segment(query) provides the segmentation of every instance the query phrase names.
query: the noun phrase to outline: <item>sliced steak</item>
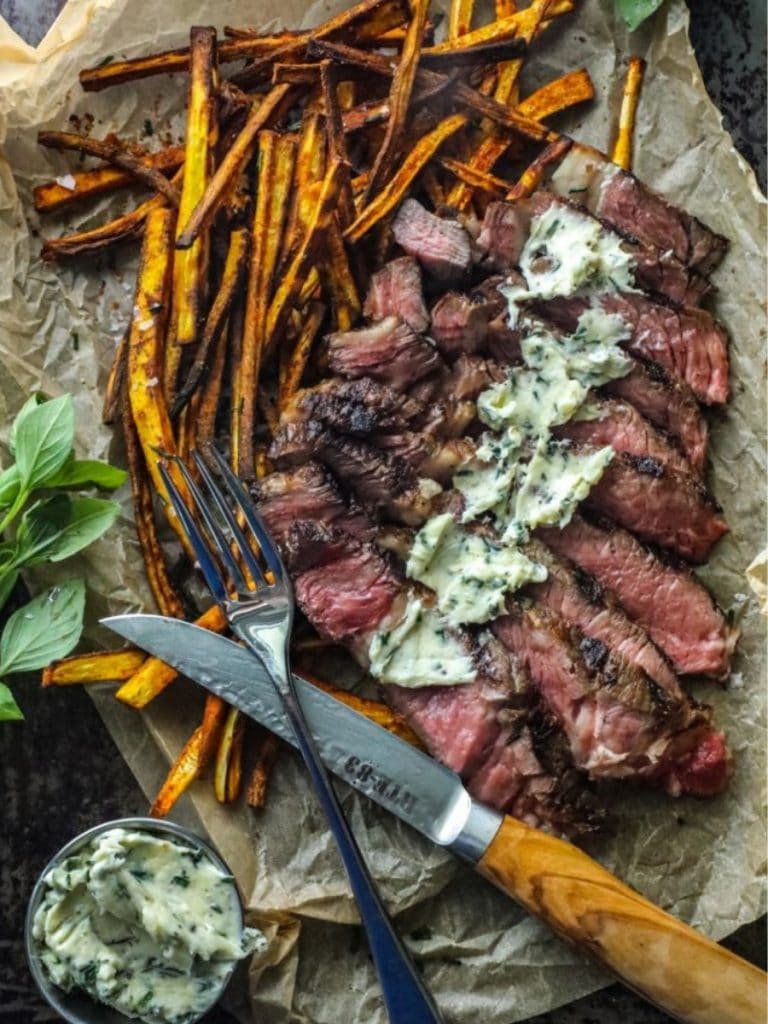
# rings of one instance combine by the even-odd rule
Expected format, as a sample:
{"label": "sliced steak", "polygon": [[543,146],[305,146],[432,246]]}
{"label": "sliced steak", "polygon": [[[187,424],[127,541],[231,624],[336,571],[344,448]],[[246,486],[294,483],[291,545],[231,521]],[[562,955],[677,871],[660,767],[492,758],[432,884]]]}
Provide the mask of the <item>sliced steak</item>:
{"label": "sliced steak", "polygon": [[732,629],[704,586],[689,569],[663,561],[628,532],[609,524],[597,525],[577,515],[566,528],[542,528],[537,533],[552,550],[569,559],[598,580],[602,586],[612,593],[633,620],[644,629],[670,660],[675,670],[681,674],[706,674],[723,680],[730,672],[730,659],[738,634]]}
{"label": "sliced steak", "polygon": [[[705,310],[690,308],[679,308],[651,301],[647,296],[633,293],[610,292],[595,299],[606,312],[618,314],[632,333],[625,346],[630,353],[638,358],[656,362],[689,386],[699,400],[707,404],[720,404],[726,402],[729,396],[727,335],[723,327]],[[578,297],[535,303],[535,311],[568,331],[575,330],[578,318],[588,305],[588,300]]]}
{"label": "sliced steak", "polygon": [[417,334],[424,332],[428,326],[429,318],[423,295],[421,271],[415,259],[410,256],[403,256],[390,261],[373,274],[363,308],[364,316],[376,321],[395,316],[406,323]]}
{"label": "sliced steak", "polygon": [[489,323],[497,313],[496,304],[488,301],[475,301],[467,295],[455,292],[446,292],[432,308],[430,313],[431,323],[429,333],[442,353],[450,360],[463,353],[474,354],[484,346],[488,332]]}
{"label": "sliced steak", "polygon": [[402,393],[418,381],[440,369],[442,361],[435,347],[429,340],[414,332],[407,322],[396,316],[390,316],[369,326],[331,334],[327,340],[327,361],[329,369],[342,377],[355,379],[366,377],[388,385]]}
{"label": "sliced steak", "polygon": [[497,201],[489,204],[484,215],[481,232],[477,240],[478,247],[482,252],[488,265],[495,270],[506,271],[516,267],[529,233],[531,218],[531,211],[528,204]]}
{"label": "sliced steak", "polygon": [[665,466],[683,473],[690,473],[692,468],[683,454],[671,440],[659,431],[630,404],[614,399],[602,399],[590,403],[599,414],[594,418],[583,420],[572,420],[552,431],[559,438],[597,446],[611,445],[616,452],[624,452],[640,457],[649,456]]}
{"label": "sliced steak", "polygon": [[430,275],[444,284],[456,283],[466,277],[472,264],[472,249],[470,235],[457,220],[441,218],[426,210],[417,200],[409,198],[401,204],[392,224],[393,235],[396,241],[409,255],[414,256]]}
{"label": "sliced steak", "polygon": [[[595,778],[631,778],[663,786],[673,796],[685,792],[708,796],[725,788],[730,774],[730,760],[721,736],[710,728],[708,710],[689,701],[675,701],[656,686],[641,670],[629,665],[601,643],[567,627],[555,616],[539,607],[512,608],[509,614],[495,621],[493,631],[527,669],[542,698],[568,737],[574,762]],[[716,761],[709,756],[718,745],[722,755]],[[702,762],[702,776],[694,778],[698,763]],[[684,757],[687,771],[680,773],[680,760]]]}
{"label": "sliced steak", "polygon": [[[401,713],[435,757],[462,774],[471,790],[482,793],[483,798],[498,809],[515,813],[533,825],[572,835],[590,828],[595,817],[593,804],[583,795],[583,785],[567,760],[559,765],[557,778],[539,761],[528,723],[531,700],[527,680],[500,646],[491,641],[472,653],[479,670],[477,680],[465,685],[414,688],[385,685],[380,688],[387,701]],[[321,634],[347,645],[361,663],[367,665],[367,646],[372,633],[396,613],[396,603],[404,596],[404,587],[386,559],[370,545],[358,543],[338,530],[305,523],[295,525],[291,537],[295,564],[303,566],[293,582],[298,606]]]}
{"label": "sliced steak", "polygon": [[295,601],[319,633],[333,640],[352,643],[356,639],[364,643],[368,634],[377,628],[390,611],[396,598],[402,589],[402,583],[386,560],[371,545],[358,542],[338,528],[329,528],[307,523],[297,524],[293,527],[290,542],[294,564],[303,568],[294,578]]}
{"label": "sliced steak", "polygon": [[588,508],[608,517],[645,540],[670,550],[692,562],[701,563],[706,560],[713,546],[729,529],[715,501],[695,475],[682,473],[665,467],[654,459],[620,453],[610,463],[599,482],[594,486],[584,504]]}
{"label": "sliced steak", "polygon": [[708,427],[699,405],[689,387],[683,382],[669,374],[657,363],[634,360],[633,368],[626,376],[610,382],[603,389],[606,393],[630,403],[647,419],[676,441],[695,470],[702,472],[706,462],[708,439]]}
{"label": "sliced steak", "polygon": [[305,521],[330,527],[342,524],[347,533],[359,540],[369,540],[373,536],[374,526],[359,508],[352,507],[346,502],[334,480],[320,464],[310,461],[298,468],[287,472],[273,472],[253,486],[252,493],[268,528],[282,550],[291,528],[297,521]]}
{"label": "sliced steak", "polygon": [[728,241],[686,212],[674,206],[631,174],[621,170],[592,148],[580,145],[572,147],[551,178],[551,188],[560,195],[581,202],[592,212],[638,240],[663,252],[670,251],[677,259],[704,274],[711,272],[721,261],[727,251]]}
{"label": "sliced steak", "polygon": [[602,643],[629,663],[643,670],[659,687],[676,700],[684,699],[678,680],[668,661],[654,644],[645,630],[630,620],[615,600],[605,592],[597,579],[576,566],[560,558],[539,541],[533,539],[525,548],[527,556],[547,568],[547,578],[543,583],[529,584],[526,591],[537,603],[548,609],[568,624],[576,627],[586,636]]}

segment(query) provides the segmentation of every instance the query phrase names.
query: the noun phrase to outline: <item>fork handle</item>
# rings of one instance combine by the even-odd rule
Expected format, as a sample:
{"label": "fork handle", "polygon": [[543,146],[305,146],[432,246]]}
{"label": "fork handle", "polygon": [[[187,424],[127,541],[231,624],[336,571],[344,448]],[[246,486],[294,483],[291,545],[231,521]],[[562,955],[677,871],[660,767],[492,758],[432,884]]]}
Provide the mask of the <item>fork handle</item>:
{"label": "fork handle", "polygon": [[390,917],[381,899],[341,807],[338,797],[305,723],[294,694],[283,693],[283,698],[298,744],[340,852],[368,939],[389,1019],[394,1024],[442,1024],[442,1018],[408,952],[395,930]]}

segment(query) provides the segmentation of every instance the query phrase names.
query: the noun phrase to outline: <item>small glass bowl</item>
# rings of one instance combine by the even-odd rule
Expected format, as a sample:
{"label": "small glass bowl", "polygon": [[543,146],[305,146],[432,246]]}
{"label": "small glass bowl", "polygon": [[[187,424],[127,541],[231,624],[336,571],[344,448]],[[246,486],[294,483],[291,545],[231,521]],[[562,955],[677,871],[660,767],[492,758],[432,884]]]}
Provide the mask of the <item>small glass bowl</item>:
{"label": "small glass bowl", "polygon": [[[83,991],[77,990],[68,993],[54,984],[48,976],[39,956],[37,941],[33,937],[34,918],[46,888],[44,879],[50,871],[100,834],[115,828],[146,832],[172,839],[206,854],[219,869],[228,875],[233,874],[227,864],[210,844],[191,831],[173,822],[146,817],[129,817],[100,824],[75,837],[56,853],[43,870],[32,891],[25,921],[25,951],[30,970],[40,993],[52,1008],[69,1024],[127,1024],[132,1021],[141,1024],[139,1018],[127,1016],[114,1009],[96,1001]],[[219,990],[211,992],[211,1000],[195,1020],[201,1019],[221,997],[229,982],[237,964],[233,963],[231,970],[223,979]],[[244,908],[238,891],[238,900],[242,927],[244,923]]]}

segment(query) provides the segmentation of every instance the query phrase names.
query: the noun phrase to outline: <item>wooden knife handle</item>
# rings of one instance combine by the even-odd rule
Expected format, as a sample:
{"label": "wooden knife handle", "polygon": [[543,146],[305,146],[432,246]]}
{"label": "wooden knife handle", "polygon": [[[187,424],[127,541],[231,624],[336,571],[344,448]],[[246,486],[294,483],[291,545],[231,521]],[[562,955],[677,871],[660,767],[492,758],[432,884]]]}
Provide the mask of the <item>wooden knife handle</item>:
{"label": "wooden knife handle", "polygon": [[571,844],[550,836],[507,817],[477,867],[481,873],[578,949],[591,955],[634,990],[679,1020],[693,1024],[766,1024],[766,974],[655,906]]}

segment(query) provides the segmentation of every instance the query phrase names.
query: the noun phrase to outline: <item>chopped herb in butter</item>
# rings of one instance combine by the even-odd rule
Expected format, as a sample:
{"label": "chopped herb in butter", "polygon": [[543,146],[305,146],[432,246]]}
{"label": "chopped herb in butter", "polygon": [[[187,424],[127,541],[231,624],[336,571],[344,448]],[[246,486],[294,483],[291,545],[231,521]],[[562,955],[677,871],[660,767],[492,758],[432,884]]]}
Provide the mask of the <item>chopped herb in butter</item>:
{"label": "chopped herb in butter", "polygon": [[585,390],[603,385],[610,381],[626,375],[632,367],[632,362],[618,345],[629,337],[628,329],[620,317],[597,308],[587,309],[579,318],[576,330],[570,335],[559,336],[536,323],[525,331],[521,339],[521,351],[527,366],[535,368],[539,373],[554,377],[553,366],[557,366],[560,372],[573,382],[578,382]]}
{"label": "chopped herb in butter", "polygon": [[526,540],[531,530],[542,525],[564,526],[569,523],[578,504],[587,497],[591,489],[599,480],[615,453],[610,446],[586,453],[570,450],[568,443],[541,437],[522,475],[521,485],[512,497],[508,511],[508,519],[502,538],[507,541],[520,542]]}
{"label": "chopped herb in butter", "polygon": [[370,671],[380,682],[409,687],[417,687],[469,683],[475,679],[476,673],[472,659],[459,641],[447,628],[448,624],[438,611],[426,605],[418,598],[410,594],[403,617],[393,627],[377,631],[371,639],[368,650]]}
{"label": "chopped herb in butter", "polygon": [[430,519],[415,537],[406,569],[408,575],[436,591],[438,607],[448,623],[454,626],[471,623],[478,624],[491,620],[504,612],[507,595],[530,581],[546,579],[546,569],[526,557],[521,551],[468,531],[457,525],[450,514],[445,513]]}
{"label": "chopped herb in butter", "polygon": [[150,833],[115,828],[98,835],[87,846],[52,870],[45,879],[47,887],[32,927],[45,969],[54,983],[67,991],[78,988],[121,1013],[155,1024],[182,1024],[195,1019],[215,1001],[235,962],[267,941],[259,931],[242,928],[241,910],[234,882],[204,852]]}

